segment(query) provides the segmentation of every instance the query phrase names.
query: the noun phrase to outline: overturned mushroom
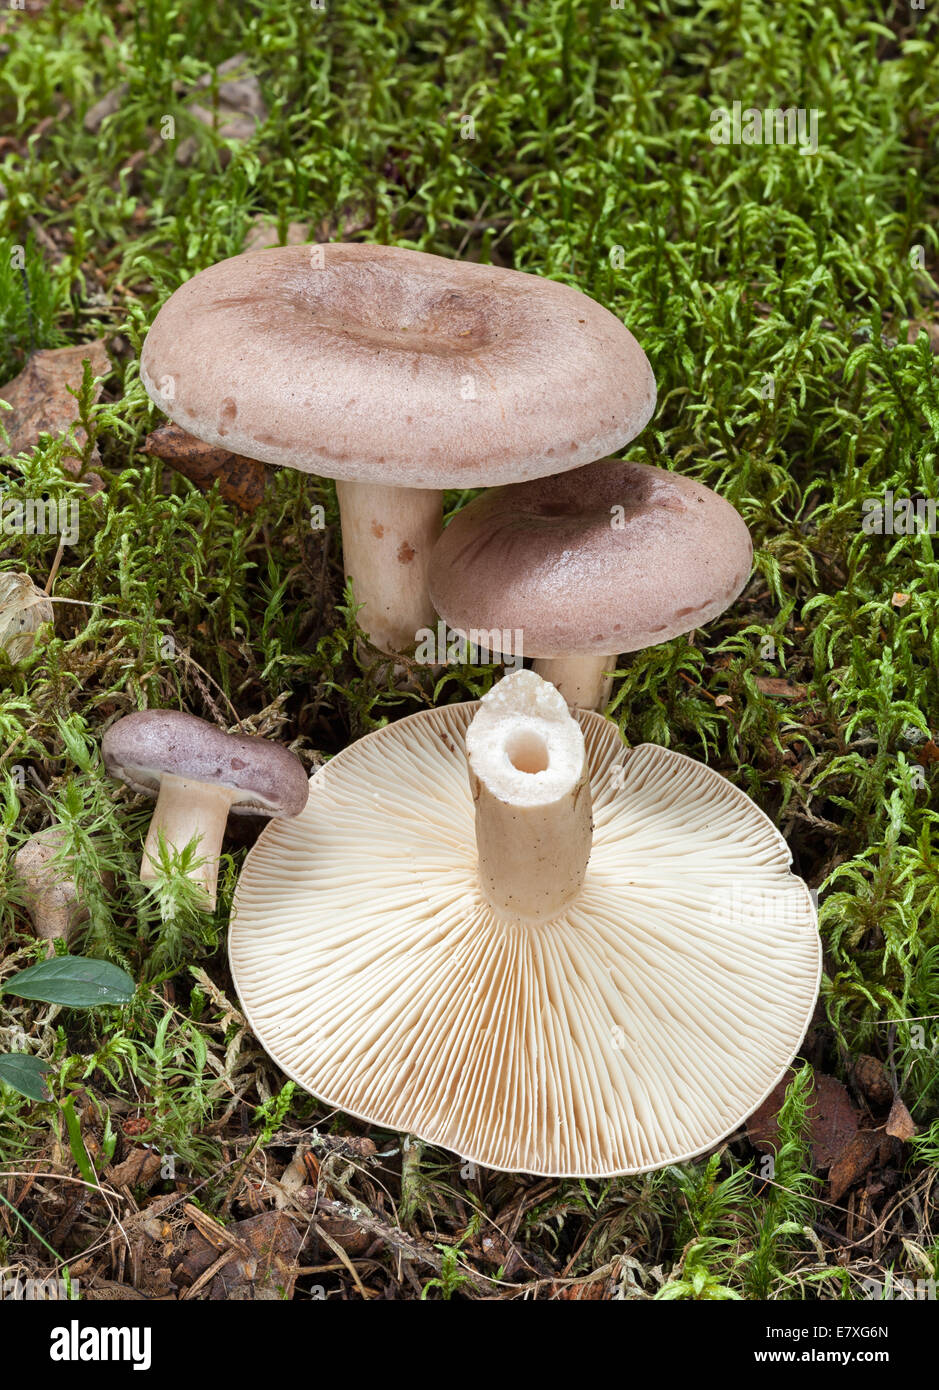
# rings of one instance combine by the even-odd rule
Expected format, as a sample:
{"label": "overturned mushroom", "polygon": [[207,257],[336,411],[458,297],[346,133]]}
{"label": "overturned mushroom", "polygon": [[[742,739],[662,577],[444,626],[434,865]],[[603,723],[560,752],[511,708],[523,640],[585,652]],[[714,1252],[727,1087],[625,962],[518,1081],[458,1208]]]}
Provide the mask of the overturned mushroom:
{"label": "overturned mushroom", "polygon": [[716,772],[678,753],[648,744],[626,752],[614,725],[592,711],[571,712],[555,689],[530,670],[507,676],[481,701],[424,711],[374,732],[342,751],[312,778],[308,805],[296,819],[267,826],[246,859],[233,902],[230,957],[236,988],[255,1034],[286,1073],[327,1103],[378,1126],[405,1131],[491,1168],[588,1177],[636,1172],[693,1157],[728,1135],[766,1096],[794,1056],[814,1009],[822,956],[809,889],[789,872],[790,854],[779,833],[748,797]]}
{"label": "overturned mushroom", "polygon": [[158,798],[144,848],[140,877],[146,883],[156,879],[160,836],[174,853],[197,841],[199,862],[189,876],[202,888],[208,911],[215,908],[220,851],[229,812],[275,817],[295,817],[307,801],[307,776],[298,758],[286,748],[259,737],[229,734],[186,712],[153,709],[124,716],[107,730],[102,741],[102,754],[109,774],[127,783],[134,791]]}
{"label": "overturned mushroom", "polygon": [[454,517],[434,549],[429,576],[431,598],[450,627],[479,635],[478,644],[500,654],[535,657],[535,670],[556,685],[571,705],[600,709],[608,701],[617,654],[659,644],[706,623],[725,609],[741,591],[751,571],[752,547],[744,521],[729,503],[697,481],[665,470],[622,460],[601,460],[566,474],[492,490],[473,500]]}
{"label": "overturned mushroom", "polygon": [[207,268],[179,287],[156,316],[141,355],[141,379],[151,397],[173,420],[198,438],[248,457],[337,479],[346,575],[352,580],[363,626],[376,646],[388,652],[406,651],[435,616],[427,594],[427,565],[441,526],[442,490],[514,482],[568,470],[621,447],[645,426],[655,404],[655,385],[647,359],[631,334],[615,316],[578,290],[532,275],[377,244],[339,244],[279,248],[241,255]]}
{"label": "overturned mushroom", "polygon": [[62,863],[62,852],[67,836],[64,826],[56,824],[34,834],[16,853],[14,860],[15,874],[22,887],[24,903],[38,937],[50,941],[58,939],[67,940],[74,928],[87,917],[87,909],[81,898],[70,867]]}

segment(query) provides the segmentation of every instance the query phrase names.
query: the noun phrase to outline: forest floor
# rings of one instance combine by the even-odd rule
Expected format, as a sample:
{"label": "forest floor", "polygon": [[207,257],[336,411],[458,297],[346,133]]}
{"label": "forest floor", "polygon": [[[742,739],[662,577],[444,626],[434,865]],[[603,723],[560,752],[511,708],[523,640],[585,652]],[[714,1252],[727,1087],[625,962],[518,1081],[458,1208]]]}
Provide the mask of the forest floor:
{"label": "forest floor", "polygon": [[[0,655],[0,985],[41,958],[11,863],[26,837],[58,822],[89,912],[69,949],[122,967],[138,986],[130,1006],[80,1011],[5,994],[0,1002],[0,1053],[27,1052],[48,1061],[48,1101],[0,1085],[0,1277],[76,1279],[83,1297],[865,1299],[878,1281],[935,1277],[939,1260],[939,877],[932,792],[939,777],[939,573],[933,528],[908,526],[902,500],[936,500],[939,31],[934,12],[862,3],[614,6],[604,0],[426,0],[400,7],[350,0],[321,9],[287,0],[220,6],[208,0],[30,0],[0,17],[0,384],[18,377],[36,350],[76,348],[67,371],[0,418],[11,434],[0,468],[3,503],[48,496],[77,518],[74,534],[0,532],[0,570],[27,574],[54,597],[54,617],[25,656]],[[226,928],[238,872],[257,827],[231,823],[215,915],[199,912],[173,875],[149,889],[136,878],[150,805],[107,778],[98,753],[103,730],[122,713],[167,706],[288,744],[310,770],[372,728],[433,704],[477,698],[499,673],[490,668],[419,669],[405,690],[362,654],[343,582],[334,485],[287,469],[259,469],[240,496],[143,452],[162,419],[138,379],[139,348],[158,307],[192,273],[249,247],[290,241],[368,240],[529,271],[579,288],[620,316],[647,351],[659,386],[656,415],[626,457],[694,476],[739,509],[755,541],[754,573],[741,598],[707,628],[622,660],[609,711],[629,743],[656,742],[707,762],[747,792],[787,837],[795,871],[817,892],[825,961],[821,997],[782,1116],[774,1170],[759,1135],[742,1129],[708,1158],[637,1177],[591,1182],[493,1173],[326,1109],[286,1080],[245,1025],[227,966]],[[804,144],[714,143],[719,108],[804,108]]]}

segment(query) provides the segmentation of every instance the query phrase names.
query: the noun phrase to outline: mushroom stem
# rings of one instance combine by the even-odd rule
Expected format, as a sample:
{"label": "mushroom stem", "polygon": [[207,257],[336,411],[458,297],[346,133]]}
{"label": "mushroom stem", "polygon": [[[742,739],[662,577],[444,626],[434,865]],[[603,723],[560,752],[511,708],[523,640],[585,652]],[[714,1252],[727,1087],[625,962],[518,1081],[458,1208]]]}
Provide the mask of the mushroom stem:
{"label": "mushroom stem", "polygon": [[229,810],[239,794],[229,787],[209,784],[170,774],[163,774],[156,804],[145,844],[140,873],[142,882],[153,882],[157,877],[159,858],[159,838],[160,832],[170,848],[178,853],[194,840],[198,841],[197,858],[203,861],[189,872],[188,877],[204,891],[209,912],[215,909],[219,858]]}
{"label": "mushroom stem", "polygon": [[470,784],[475,804],[479,878],[485,898],[497,912],[513,921],[546,922],[558,916],[577,894],[583,882],[591,850],[592,826],[590,783],[582,730],[557,692],[532,671],[519,671],[503,679],[484,699],[467,732],[466,743]]}
{"label": "mushroom stem", "polygon": [[544,680],[548,681],[557,688],[571,707],[595,710],[602,712],[609,700],[612,688],[613,677],[605,673],[616,668],[616,654],[597,654],[589,653],[562,657],[537,659],[533,663],[533,668]]}
{"label": "mushroom stem", "polygon": [[359,621],[375,648],[390,654],[414,648],[419,628],[434,626],[436,615],[428,593],[427,573],[433,548],[441,532],[443,494],[440,490],[381,486],[366,482],[336,481],[340,509],[345,576],[352,581],[356,602],[365,606],[359,613]]}

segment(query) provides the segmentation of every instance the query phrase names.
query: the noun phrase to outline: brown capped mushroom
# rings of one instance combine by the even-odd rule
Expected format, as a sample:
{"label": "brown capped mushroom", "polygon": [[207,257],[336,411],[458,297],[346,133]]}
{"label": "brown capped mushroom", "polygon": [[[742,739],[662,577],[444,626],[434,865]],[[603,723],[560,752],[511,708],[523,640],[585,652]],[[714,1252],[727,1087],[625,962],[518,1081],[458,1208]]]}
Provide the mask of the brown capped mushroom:
{"label": "brown capped mushroom", "polygon": [[66,840],[66,831],[62,825],[55,824],[31,836],[14,855],[14,870],[23,890],[23,900],[38,937],[45,940],[67,939],[75,927],[88,916],[87,909],[82,901],[70,868],[62,863],[61,852]]}
{"label": "brown capped mushroom", "polygon": [[140,876],[145,883],[155,880],[161,835],[171,850],[178,852],[197,839],[200,863],[189,875],[203,890],[208,910],[215,908],[219,855],[229,813],[251,813],[272,818],[296,816],[306,803],[308,780],[300,760],[288,749],[259,737],[229,734],[188,713],[170,710],[152,710],[133,713],[112,724],[102,739],[102,753],[107,771],[136,791],[158,799],[145,844]]}
{"label": "brown capped mushroom", "polygon": [[656,645],[704,624],[730,605],[745,585],[752,565],[752,547],[746,525],[733,507],[713,491],[687,477],[639,463],[605,459],[565,474],[492,490],[474,499],[453,518],[433,551],[429,579],[432,600],[449,627],[474,635],[475,645],[500,654],[535,657],[535,670],[558,687],[570,705],[601,709],[608,700],[617,654]]}
{"label": "brown capped mushroom", "polygon": [[413,648],[419,630],[435,620],[425,581],[432,548],[441,530],[442,490],[514,482],[565,471],[621,447],[645,426],[655,405],[655,385],[647,359],[624,324],[597,303],[570,287],[532,275],[377,244],[336,244],[279,248],[240,255],[202,271],[177,289],[158,314],[141,353],[141,379],[150,396],[174,421],[199,438],[249,457],[337,479],[345,564],[372,643],[389,653]]}
{"label": "brown capped mushroom", "polygon": [[504,677],[482,701],[426,710],[379,729],[343,750],[312,778],[308,805],[296,819],[267,826],[246,859],[235,894],[229,946],[233,978],[253,1032],[285,1072],[329,1106],[453,1150],[485,1167],[559,1176],[597,1177],[636,1172],[696,1157],[737,1128],[783,1075],[812,1018],[822,963],[815,908],[780,834],[754,802],[717,772],[678,753],[649,744],[625,751],[616,726],[592,711],[570,711],[558,692],[530,670]]}

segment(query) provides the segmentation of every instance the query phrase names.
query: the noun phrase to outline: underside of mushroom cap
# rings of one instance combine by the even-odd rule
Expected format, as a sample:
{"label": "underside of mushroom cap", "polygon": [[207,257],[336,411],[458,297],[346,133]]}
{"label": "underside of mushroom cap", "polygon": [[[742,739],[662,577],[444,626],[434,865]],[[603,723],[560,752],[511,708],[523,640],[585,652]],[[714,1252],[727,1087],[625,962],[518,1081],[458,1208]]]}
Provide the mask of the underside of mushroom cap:
{"label": "underside of mushroom cap", "polygon": [[308,806],[295,820],[272,823],[249,854],[235,894],[229,956],[238,993],[255,1034],[285,1072],[325,1102],[380,1127],[409,1132],[492,1169],[591,1177],[637,1172],[693,1157],[720,1141],[756,1108],[783,1074],[802,1040],[816,1000],[821,958],[814,908],[806,886],[790,873],[786,842],[751,800],[716,772],[678,753],[647,744],[626,753],[614,724],[581,710],[596,827],[586,877],[577,898],[559,917],[538,925],[505,922],[482,899],[477,869],[473,804],[467,783],[465,735],[478,703],[421,712],[367,736],[338,755],[312,779]]}
{"label": "underside of mushroom cap", "polygon": [[236,794],[230,809],[237,813],[261,814],[274,817],[296,815],[304,805],[309,787],[301,761],[287,748],[257,736],[230,734],[182,710],[145,710],[126,715],[109,727],[102,740],[102,755],[109,774],[122,780],[138,793],[157,797],[163,775],[229,788]]}
{"label": "underside of mushroom cap", "polygon": [[[433,604],[452,629],[497,634],[502,654],[544,658],[590,653],[613,654],[644,649],[703,625],[726,609],[744,588],[752,566],[752,544],[744,521],[730,503],[697,481],[673,472],[630,461],[603,459],[566,474],[491,490],[470,502],[454,517],[435,546],[428,576]],[[521,634],[522,653],[514,653],[515,633]]]}
{"label": "underside of mushroom cap", "polygon": [[210,267],[183,284],[160,310],[141,352],[141,378],[150,396],[169,416],[201,440],[257,459],[339,479],[418,488],[482,486],[564,471],[622,447],[645,426],[655,405],[655,383],[646,356],[621,321],[583,293],[543,277],[386,246],[340,243],[270,249],[241,255]]}

